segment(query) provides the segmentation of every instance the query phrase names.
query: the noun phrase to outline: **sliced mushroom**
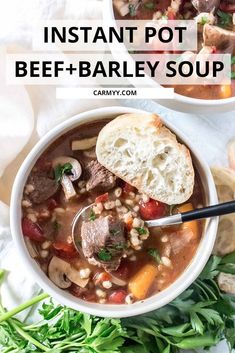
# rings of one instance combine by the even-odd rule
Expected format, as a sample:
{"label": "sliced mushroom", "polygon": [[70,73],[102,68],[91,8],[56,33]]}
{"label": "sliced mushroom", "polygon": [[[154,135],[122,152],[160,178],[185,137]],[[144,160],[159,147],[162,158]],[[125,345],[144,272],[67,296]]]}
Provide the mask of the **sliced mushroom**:
{"label": "sliced mushroom", "polygon": [[235,32],[233,31],[226,30],[222,28],[216,26],[208,25],[210,24],[205,24],[203,28],[203,38],[204,42],[203,45],[206,46],[214,46],[219,50],[224,53],[228,53],[232,54],[235,53]]}
{"label": "sliced mushroom", "polygon": [[80,140],[76,140],[72,141],[72,143],[71,147],[73,151],[82,150],[86,150],[90,149],[96,145],[97,139],[97,135],[96,137],[88,138]]}
{"label": "sliced mushroom", "polygon": [[80,276],[79,271],[70,264],[67,262],[55,256],[51,259],[48,269],[48,275],[52,282],[56,284],[59,288],[65,289],[70,287],[71,283],[72,282],[79,286],[80,287],[84,288],[87,284],[89,281],[89,279],[82,279]]}
{"label": "sliced mushroom", "polygon": [[75,190],[72,182],[79,179],[82,173],[82,169],[81,165],[78,160],[74,158],[65,156],[60,156],[62,157],[55,158],[52,162],[53,169],[60,165],[61,166],[65,165],[66,164],[70,164],[72,165],[71,174],[68,175],[64,174],[61,179],[61,184],[63,188],[65,195],[66,199],[68,200],[76,196],[76,192]]}
{"label": "sliced mushroom", "polygon": [[76,192],[74,188],[73,184],[68,175],[63,175],[61,180],[61,184],[64,192],[65,194],[66,199],[69,200],[74,197],[76,196]]}
{"label": "sliced mushroom", "polygon": [[52,282],[58,286],[60,288],[65,289],[70,287],[71,285],[71,281],[68,279],[67,274],[70,265],[66,262],[59,258],[54,256],[51,260],[48,269],[48,275]]}
{"label": "sliced mushroom", "polygon": [[71,282],[75,283],[77,285],[82,288],[85,288],[89,281],[89,278],[85,279],[82,279],[80,275],[78,270],[77,270],[73,267],[70,264],[69,272],[68,270],[67,276]]}
{"label": "sliced mushroom", "polygon": [[29,253],[32,258],[37,258],[38,256],[38,252],[34,245],[28,237],[24,237],[25,242],[27,249]]}
{"label": "sliced mushroom", "polygon": [[127,281],[125,281],[114,275],[110,272],[112,284],[113,283],[116,285],[121,286],[125,286],[127,285]]}
{"label": "sliced mushroom", "polygon": [[54,168],[59,165],[63,166],[64,165],[68,163],[72,165],[72,168],[71,173],[69,176],[70,180],[73,181],[77,180],[81,175],[82,173],[82,169],[81,165],[77,159],[67,156],[62,156],[55,158],[52,162],[52,164],[53,168]]}

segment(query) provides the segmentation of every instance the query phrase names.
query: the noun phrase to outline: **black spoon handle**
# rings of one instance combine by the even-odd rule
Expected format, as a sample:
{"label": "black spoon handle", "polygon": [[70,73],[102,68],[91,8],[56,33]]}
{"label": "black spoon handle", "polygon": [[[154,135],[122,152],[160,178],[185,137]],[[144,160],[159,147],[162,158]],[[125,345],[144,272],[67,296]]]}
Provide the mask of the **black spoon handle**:
{"label": "black spoon handle", "polygon": [[235,212],[235,200],[228,202],[219,204],[212,206],[207,207],[187,212],[181,213],[182,222],[186,222],[199,219],[206,218],[214,217],[232,213]]}
{"label": "black spoon handle", "polygon": [[188,212],[180,213],[170,216],[158,219],[146,221],[145,224],[149,227],[161,227],[175,225],[195,220],[219,216],[235,212],[235,200],[229,202],[207,207],[194,210]]}

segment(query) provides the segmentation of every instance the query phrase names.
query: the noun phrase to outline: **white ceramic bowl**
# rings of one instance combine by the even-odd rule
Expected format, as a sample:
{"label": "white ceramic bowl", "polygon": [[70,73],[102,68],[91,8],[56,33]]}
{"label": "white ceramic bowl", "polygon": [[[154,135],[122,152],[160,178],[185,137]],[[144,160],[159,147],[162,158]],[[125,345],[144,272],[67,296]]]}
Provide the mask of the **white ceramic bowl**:
{"label": "white ceramic bowl", "polygon": [[[201,113],[205,114],[212,113],[216,114],[218,113],[232,111],[230,110],[235,110],[235,97],[225,99],[213,100],[209,100],[197,99],[184,96],[176,93],[174,99],[155,99],[158,103],[170,109],[179,111],[187,113]],[[112,0],[103,0],[103,15],[104,23],[110,26],[116,27],[116,22],[113,9]],[[118,59],[118,52],[122,51],[122,60],[125,60],[130,63],[134,61],[129,54],[125,47],[122,43],[118,44],[110,44],[109,46],[114,58]],[[145,76],[144,81],[144,87],[159,87],[159,84],[152,79],[148,76]],[[129,82],[135,87],[135,79],[129,78]]]}
{"label": "white ceramic bowl", "polygon": [[[66,132],[82,124],[105,118],[114,118],[119,115],[124,113],[141,112],[135,109],[122,107],[109,107],[94,110],[79,114],[66,121],[50,131],[40,140],[32,150],[23,163],[16,177],[12,191],[10,211],[11,229],[15,244],[23,262],[27,270],[34,280],[49,294],[61,303],[75,309],[102,317],[127,317],[142,314],[164,306],[175,298],[180,294],[195,280],[202,270],[211,254],[215,239],[218,222],[217,217],[206,222],[205,229],[197,252],[191,263],[184,272],[173,284],[163,291],[145,300],[129,305],[114,305],[90,303],[79,299],[73,296],[68,292],[60,289],[54,285],[30,256],[25,244],[21,228],[21,202],[24,186],[31,170],[40,155],[60,136]],[[197,153],[187,138],[179,131],[172,126],[166,124],[189,148],[193,156],[194,163],[200,175],[205,193],[206,202],[208,205],[217,203],[217,196],[215,187],[209,167]]]}

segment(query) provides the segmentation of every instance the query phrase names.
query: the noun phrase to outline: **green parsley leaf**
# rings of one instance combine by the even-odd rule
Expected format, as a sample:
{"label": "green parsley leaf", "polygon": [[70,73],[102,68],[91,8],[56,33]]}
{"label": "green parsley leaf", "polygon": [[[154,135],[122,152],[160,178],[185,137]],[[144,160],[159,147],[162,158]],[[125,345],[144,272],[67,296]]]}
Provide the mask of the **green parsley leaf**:
{"label": "green parsley leaf", "polygon": [[43,319],[49,320],[53,319],[60,311],[62,307],[60,306],[55,307],[53,302],[51,298],[49,302],[50,303],[44,303],[43,302],[42,307],[43,308],[39,309],[40,316],[41,315],[45,318]]}
{"label": "green parsley leaf", "polygon": [[148,250],[148,254],[155,259],[156,262],[160,264],[161,262],[161,258],[160,254],[158,250],[153,248],[149,248]]}
{"label": "green parsley leaf", "polygon": [[223,257],[220,262],[220,264],[235,264],[235,252],[228,254]]}
{"label": "green parsley leaf", "polygon": [[217,256],[212,256],[208,262],[206,267],[204,268],[199,277],[202,280],[210,279],[214,279],[218,274],[219,273],[218,268],[219,263],[220,265],[221,259],[221,258]]}
{"label": "green parsley leaf", "polygon": [[192,311],[190,314],[190,318],[192,327],[195,331],[196,332],[201,335],[203,334],[205,328],[202,321],[201,320],[196,312]]}
{"label": "green parsley leaf", "polygon": [[131,17],[135,17],[137,13],[137,9],[139,5],[137,2],[137,5],[131,4],[129,4],[129,13]]}
{"label": "green parsley leaf", "polygon": [[102,251],[101,249],[97,255],[99,259],[105,262],[110,261],[112,259],[112,255],[108,249],[102,249]]}
{"label": "green parsley leaf", "polygon": [[231,72],[231,79],[235,79],[235,72]]}
{"label": "green parsley leaf", "polygon": [[222,264],[218,266],[218,270],[221,272],[230,274],[235,275],[235,264],[227,263],[229,264]]}
{"label": "green parsley leaf", "polygon": [[234,65],[235,63],[235,55],[231,57],[231,65]]}
{"label": "green parsley leaf", "polygon": [[218,25],[222,27],[228,27],[232,25],[232,15],[229,13],[224,12],[220,10],[217,11],[218,19]]}
{"label": "green parsley leaf", "polygon": [[72,168],[73,168],[71,163],[65,163],[64,165],[60,165],[60,164],[55,167],[54,171],[55,175],[55,179],[58,184],[61,180],[64,174],[70,174],[72,170]]}
{"label": "green parsley leaf", "polygon": [[146,228],[140,227],[141,228],[136,228],[136,229],[140,235],[148,234],[147,233],[147,232]]}
{"label": "green parsley leaf", "polygon": [[150,10],[154,10],[155,6],[153,2],[149,2],[144,4],[145,8]]}
{"label": "green parsley leaf", "polygon": [[120,234],[120,230],[116,229],[112,229],[111,228],[110,233],[115,236],[119,234]]}
{"label": "green parsley leaf", "polygon": [[206,25],[204,24],[208,23],[208,18],[206,16],[202,16],[200,20],[200,24],[202,25]]}
{"label": "green parsley leaf", "polygon": [[95,221],[96,217],[95,212],[94,214],[93,208],[90,212],[89,219],[91,221]]}
{"label": "green parsley leaf", "polygon": [[205,268],[203,279],[199,278],[183,293],[167,305],[150,313],[130,318],[116,319],[102,318],[87,314],[56,304],[52,300],[44,302],[38,313],[42,316],[37,320],[29,323],[21,321],[14,316],[28,308],[35,310],[34,305],[48,298],[48,294],[42,294],[27,301],[16,308],[7,312],[0,302],[0,352],[28,353],[37,352],[65,353],[69,352],[116,353],[153,353],[157,352],[168,353],[177,353],[181,347],[183,350],[208,349],[225,339],[231,352],[235,347],[235,299],[233,295],[223,293],[217,285],[216,276],[220,271],[219,267],[223,266],[232,267],[235,263],[235,252],[224,257],[211,257]]}

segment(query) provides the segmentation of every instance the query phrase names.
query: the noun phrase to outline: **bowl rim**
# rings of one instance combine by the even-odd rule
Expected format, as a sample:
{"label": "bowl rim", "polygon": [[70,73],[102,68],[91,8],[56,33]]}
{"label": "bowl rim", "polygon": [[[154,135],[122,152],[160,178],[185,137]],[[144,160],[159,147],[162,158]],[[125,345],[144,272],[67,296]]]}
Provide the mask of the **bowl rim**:
{"label": "bowl rim", "polygon": [[[177,101],[177,102],[185,104],[189,104],[196,107],[199,106],[209,107],[212,106],[224,106],[232,104],[230,103],[235,103],[235,96],[233,97],[222,99],[201,99],[184,96],[175,92],[173,100]],[[103,7],[103,13],[105,14],[104,18],[106,23],[110,23],[110,25],[115,25],[115,20],[114,13],[112,4],[112,0],[104,0]],[[124,54],[128,60],[133,60],[126,49],[125,44],[120,43],[113,45],[109,44],[112,54],[120,50]],[[159,84],[152,79],[147,75],[145,77],[147,85],[153,86],[157,86],[164,87]],[[133,83],[133,80],[129,79],[130,82]]]}
{"label": "bowl rim", "polygon": [[[86,123],[110,117],[115,117],[121,114],[128,113],[147,113],[139,109],[116,106],[95,109],[78,114],[63,122],[51,130],[43,137],[39,141],[33,148],[23,162],[16,176],[12,190],[10,206],[10,225],[13,239],[25,269],[30,277],[35,281],[49,294],[60,303],[69,307],[86,313],[103,317],[108,317],[119,318],[135,316],[149,312],[159,308],[167,304],[183,292],[196,279],[203,269],[211,254],[215,241],[218,224],[218,217],[209,220],[206,231],[201,240],[196,253],[189,265],[176,281],[163,291],[148,298],[130,305],[126,304],[120,305],[100,304],[87,302],[73,296],[68,292],[58,288],[46,275],[41,269],[34,259],[30,256],[23,238],[21,227],[21,200],[24,186],[32,167],[43,151],[60,136],[72,129]],[[208,189],[208,204],[214,204],[218,202],[215,185],[209,167],[197,152],[187,137],[180,131],[172,125],[162,119],[163,123],[167,126],[187,145],[203,172]]]}

